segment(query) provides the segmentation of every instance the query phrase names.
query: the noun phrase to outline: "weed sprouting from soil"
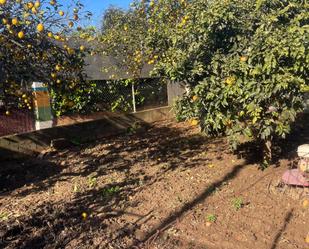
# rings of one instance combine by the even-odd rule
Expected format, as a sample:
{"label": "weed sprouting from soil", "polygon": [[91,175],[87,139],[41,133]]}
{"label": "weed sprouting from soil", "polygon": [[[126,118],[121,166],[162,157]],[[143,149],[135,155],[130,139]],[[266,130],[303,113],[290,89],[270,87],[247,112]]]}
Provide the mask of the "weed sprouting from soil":
{"label": "weed sprouting from soil", "polygon": [[217,219],[217,216],[214,214],[208,214],[206,218],[207,221],[210,222],[215,223]]}
{"label": "weed sprouting from soil", "polygon": [[232,204],[233,208],[237,211],[241,209],[244,205],[243,199],[241,197],[237,197],[232,200]]}

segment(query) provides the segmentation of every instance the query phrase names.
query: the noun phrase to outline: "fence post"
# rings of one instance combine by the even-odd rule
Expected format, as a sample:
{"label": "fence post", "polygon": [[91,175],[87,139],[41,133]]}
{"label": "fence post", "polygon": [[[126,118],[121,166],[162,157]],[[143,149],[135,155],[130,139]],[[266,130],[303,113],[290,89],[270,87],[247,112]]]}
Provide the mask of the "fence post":
{"label": "fence post", "polygon": [[133,111],[135,114],[136,110],[136,104],[135,93],[134,80],[132,83],[132,99]]}
{"label": "fence post", "polygon": [[305,113],[309,113],[309,93],[305,93],[305,99],[304,97],[305,103]]}
{"label": "fence post", "polygon": [[175,104],[175,100],[179,97],[183,96],[186,92],[186,87],[180,82],[169,81],[167,86],[168,98],[168,104],[169,106],[173,106]]}
{"label": "fence post", "polygon": [[35,126],[36,130],[39,130],[49,128],[53,126],[53,120],[51,107],[50,102],[50,98],[47,86],[40,82],[33,82],[32,87],[34,100],[35,120]]}

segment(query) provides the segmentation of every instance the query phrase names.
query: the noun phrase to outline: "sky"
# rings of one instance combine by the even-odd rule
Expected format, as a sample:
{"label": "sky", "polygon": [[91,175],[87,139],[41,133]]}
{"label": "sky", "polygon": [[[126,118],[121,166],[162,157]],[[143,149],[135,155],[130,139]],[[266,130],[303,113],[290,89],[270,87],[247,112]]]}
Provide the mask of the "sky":
{"label": "sky", "polygon": [[102,15],[107,8],[112,5],[126,9],[128,8],[131,1],[132,0],[81,0],[81,1],[85,6],[85,10],[87,10],[93,13],[93,15],[92,19],[89,24],[89,25],[93,25],[98,26],[100,22]]}

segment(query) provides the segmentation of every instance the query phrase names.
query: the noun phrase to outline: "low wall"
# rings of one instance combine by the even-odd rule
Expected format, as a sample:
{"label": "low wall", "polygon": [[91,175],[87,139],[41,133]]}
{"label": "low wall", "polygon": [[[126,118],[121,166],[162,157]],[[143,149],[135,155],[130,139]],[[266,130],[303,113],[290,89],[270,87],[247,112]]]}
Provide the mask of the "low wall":
{"label": "low wall", "polygon": [[65,138],[73,142],[81,143],[126,132],[129,128],[133,126],[138,122],[143,124],[147,124],[162,120],[171,119],[173,115],[170,107],[162,107],[134,113],[121,115],[113,115],[105,114],[99,117],[101,119],[94,118],[94,120],[83,122],[67,125],[59,126],[47,129],[21,134],[2,137],[0,139],[0,160],[25,155],[33,155],[41,152],[49,147],[52,139]]}

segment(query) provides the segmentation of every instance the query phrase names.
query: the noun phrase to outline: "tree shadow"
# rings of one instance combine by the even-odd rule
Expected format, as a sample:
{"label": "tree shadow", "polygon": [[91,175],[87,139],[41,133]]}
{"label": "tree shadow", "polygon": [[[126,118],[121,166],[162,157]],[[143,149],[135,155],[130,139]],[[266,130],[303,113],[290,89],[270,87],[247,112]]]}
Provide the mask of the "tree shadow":
{"label": "tree shadow", "polygon": [[[152,167],[156,167],[164,165],[157,175],[147,176],[142,172],[138,172],[148,184],[154,183],[168,172],[181,168],[185,169],[195,167],[201,163],[206,164],[209,160],[206,156],[193,159],[196,155],[203,153],[208,150],[208,145],[209,139],[201,135],[183,135],[184,130],[172,129],[165,127],[154,127],[131,134],[126,134],[98,140],[94,142],[81,145],[70,150],[55,155],[50,158],[44,158],[42,162],[42,170],[47,167],[43,175],[35,181],[31,182],[31,179],[26,182],[21,181],[19,186],[26,184],[34,183],[31,188],[16,193],[17,196],[23,196],[28,195],[34,192],[45,191],[58,182],[64,181],[79,176],[86,177],[95,173],[97,177],[107,175],[113,172],[128,172],[131,176],[130,169],[137,163],[143,162]],[[68,157],[74,158],[78,158],[75,168],[71,167]],[[62,160],[67,161],[65,165],[59,165],[51,162],[56,158]],[[218,146],[215,150],[220,157],[224,152],[224,146]],[[222,144],[222,140],[212,140],[212,144],[217,145]],[[32,173],[39,175],[41,171],[36,171],[38,167],[34,167]],[[48,167],[56,170],[48,172]],[[47,166],[43,165],[45,160]],[[5,193],[10,195],[10,192]]]}
{"label": "tree shadow", "polygon": [[[278,165],[280,160],[284,159],[293,160],[297,155],[297,147],[300,145],[309,143],[309,125],[308,127],[309,119],[309,114],[302,114],[297,117],[295,122],[291,126],[291,132],[287,135],[286,139],[282,139],[278,138],[274,139],[273,144],[273,160],[271,164]],[[242,143],[239,147],[235,152],[240,158],[244,158],[250,163],[262,163],[263,158],[262,153],[262,145],[258,142],[252,141]]]}
{"label": "tree shadow", "polygon": [[[83,144],[65,152],[48,157],[43,160],[33,159],[24,163],[29,166],[34,162],[32,172],[35,176],[22,180],[22,173],[25,168],[24,165],[19,165],[20,161],[16,161],[19,174],[16,185],[11,184],[5,193],[7,195],[12,195],[12,191],[24,185],[33,183],[33,187],[13,194],[19,197],[46,190],[60,181],[66,181],[78,176],[88,177],[95,172],[97,177],[107,175],[113,172],[127,172],[127,179],[117,184],[107,184],[99,188],[89,189],[84,192],[76,194],[73,200],[45,203],[37,207],[30,217],[19,217],[19,224],[4,223],[0,225],[0,235],[3,247],[12,245],[16,248],[41,248],[48,245],[54,248],[62,248],[69,244],[76,248],[81,244],[92,247],[92,236],[97,236],[106,242],[116,245],[120,248],[144,248],[154,241],[166,230],[196,206],[205,200],[226,182],[236,177],[239,173],[248,163],[255,162],[255,157],[247,157],[247,161],[242,164],[234,166],[232,170],[220,179],[213,183],[190,201],[185,203],[180,209],[167,217],[153,229],[139,239],[135,238],[127,244],[120,244],[130,235],[134,234],[135,229],[141,224],[146,223],[151,214],[128,214],[136,217],[135,221],[129,224],[125,222],[117,225],[110,221],[127,214],[125,210],[129,207],[133,208],[138,204],[128,201],[128,197],[147,187],[163,178],[168,173],[177,169],[182,170],[193,168],[200,164],[207,164],[210,160],[207,155],[200,157],[195,156],[211,150],[219,157],[228,150],[224,139],[211,139],[196,134],[183,135],[193,127],[179,129],[163,126],[161,127],[150,127],[149,129],[98,140],[92,143]],[[162,167],[152,175],[142,172],[130,172],[131,167],[140,162],[144,162],[147,167]],[[70,157],[75,158],[77,166],[66,165],[62,166],[54,162],[57,157],[68,162]],[[278,233],[274,241],[275,249],[280,237],[286,226],[284,226]],[[116,194],[109,195],[107,190],[117,186],[119,190]],[[81,215],[84,211],[89,215],[89,219],[83,219]],[[12,175],[14,171],[7,171],[6,175]],[[138,185],[142,176],[143,186]],[[211,143],[214,149],[209,148]],[[7,170],[11,169],[7,164]]]}
{"label": "tree shadow", "polygon": [[[91,189],[79,194],[72,200],[45,203],[37,207],[30,217],[18,217],[18,223],[7,222],[0,225],[0,235],[3,247],[10,246],[17,248],[42,248],[47,245],[51,245],[55,248],[62,248],[71,243],[90,243],[91,239],[86,237],[87,231],[98,231],[98,237],[107,234],[103,239],[121,248],[128,248],[127,245],[121,246],[122,241],[131,236],[140,225],[147,222],[151,214],[133,214],[137,218],[136,222],[119,224],[114,230],[110,221],[125,214],[128,207],[134,208],[138,203],[128,201],[128,197],[156,182],[163,178],[168,172],[178,169],[192,168],[202,163],[206,163],[210,160],[205,156],[194,159],[197,154],[203,153],[209,149],[208,138],[198,135],[183,135],[192,127],[185,129],[175,129],[163,126],[164,127],[153,127],[146,131],[123,135],[97,141],[93,143],[81,145],[69,151],[52,156],[66,160],[70,157],[83,161],[79,167],[72,167],[72,171],[67,171],[71,165],[62,166],[53,162],[52,158],[47,157],[43,160],[35,159],[30,159],[23,165],[19,165],[18,171],[21,176],[15,180],[21,180],[25,164],[30,167],[33,162],[31,172],[39,178],[29,178],[20,181],[19,185],[13,185],[3,194],[7,195],[21,197],[46,190],[60,181],[70,180],[76,176],[89,176],[95,172],[97,176],[107,175],[112,172],[129,170],[125,181],[116,184],[106,185],[97,189]],[[195,200],[186,205],[176,214],[164,223],[172,222],[176,216],[180,216],[212,193],[216,187],[220,186],[222,182],[236,174],[240,169],[234,170],[225,178],[210,187]],[[136,163],[143,161],[150,167],[156,167],[160,164],[166,165],[154,175],[148,175],[143,172],[130,172],[130,168]],[[224,147],[220,139],[212,141],[217,153],[223,153]],[[117,186],[121,189],[115,195],[106,196],[107,190]],[[81,212],[100,214],[85,220],[81,217]],[[23,186],[23,184],[32,184],[32,187],[12,193],[13,190]],[[143,174],[143,186],[139,185]],[[97,147],[99,142],[98,150],[92,151],[91,149]],[[46,167],[52,167],[50,173]],[[138,240],[134,238],[132,244]],[[17,166],[21,161],[16,161]],[[46,165],[42,162],[51,163]],[[80,242],[71,242],[76,240]]]}
{"label": "tree shadow", "polygon": [[[75,197],[72,201],[53,203],[45,203],[37,207],[30,217],[20,217],[17,222],[10,225],[4,224],[0,226],[0,235],[3,248],[7,246],[24,249],[29,248],[43,248],[48,245],[54,248],[63,248],[72,243],[75,245],[92,246],[92,238],[86,237],[87,231],[91,232],[96,231],[92,236],[106,234],[103,238],[107,244],[119,246],[116,248],[132,248],[138,246],[146,246],[148,241],[152,239],[155,234],[162,232],[188,212],[195,206],[203,201],[225,182],[236,176],[246,164],[236,166],[227,174],[219,180],[213,183],[198,196],[191,201],[187,203],[178,211],[164,220],[161,224],[147,234],[142,240],[134,239],[131,245],[124,244],[128,237],[132,237],[135,231],[142,223],[146,223],[150,217],[151,211],[146,214],[133,214],[137,219],[130,224],[126,223],[118,225],[114,230],[109,221],[126,214],[126,208],[133,207],[137,204],[128,201],[129,196],[133,195],[141,189],[138,184],[139,178],[131,177],[120,183],[106,185],[98,189],[91,189],[81,193],[77,193]],[[105,191],[117,186],[120,190],[115,193],[107,196]],[[89,215],[89,219],[83,219],[81,215],[84,211]],[[122,207],[116,211],[115,207]],[[97,214],[92,216],[93,213]]]}
{"label": "tree shadow", "polygon": [[138,242],[134,244],[132,244],[130,248],[143,248],[148,247],[150,243],[158,237],[160,233],[164,232],[166,230],[178,220],[182,218],[185,214],[191,210],[197,205],[203,202],[208,197],[218,188],[222,186],[226,182],[232,179],[237,176],[240,171],[246,166],[246,163],[234,166],[232,170],[227,174],[219,180],[213,183],[200,194],[195,198],[188,202],[184,205],[177,211],[163,220],[161,223],[148,233]]}
{"label": "tree shadow", "polygon": [[278,147],[280,145],[281,150],[278,156],[278,158],[292,159],[293,158],[298,155],[297,154],[297,147],[303,144],[308,144],[309,142],[309,114],[300,114],[294,123],[291,128],[291,132],[287,137],[285,140],[278,140],[277,143]]}
{"label": "tree shadow", "polygon": [[[114,184],[108,184],[101,188],[94,189],[90,189],[82,193],[77,193],[75,197],[72,201],[51,203],[45,203],[37,207],[35,212],[28,216],[19,217],[14,223],[0,224],[0,248],[17,248],[24,249],[31,248],[35,249],[48,247],[49,248],[63,248],[71,242],[73,246],[77,244],[85,246],[92,246],[86,233],[95,231],[97,236],[111,232],[106,229],[111,229],[111,225],[108,221],[124,215],[130,215],[137,219],[129,225],[131,229],[151,214],[142,214],[128,213],[124,210],[128,207],[128,199],[135,191],[137,182],[133,179]],[[115,226],[117,227],[112,231],[116,243],[124,237],[125,237],[129,230],[128,224]],[[107,190],[117,187],[117,191],[107,195]],[[83,213],[88,215],[83,217]]]}
{"label": "tree shadow", "polygon": [[270,249],[276,249],[278,245],[279,241],[281,237],[281,236],[286,229],[288,224],[289,224],[293,216],[293,214],[294,210],[292,209],[288,212],[287,213],[284,219],[284,221],[282,226],[279,230],[275,236],[271,246]]}
{"label": "tree shadow", "polygon": [[15,159],[9,160],[5,162],[1,162],[0,173],[0,196],[4,195],[9,194],[14,190],[22,187],[23,186],[32,184],[36,185],[40,185],[42,181],[60,173],[63,169],[58,165],[52,162],[35,158],[29,158],[24,157],[23,159]]}

